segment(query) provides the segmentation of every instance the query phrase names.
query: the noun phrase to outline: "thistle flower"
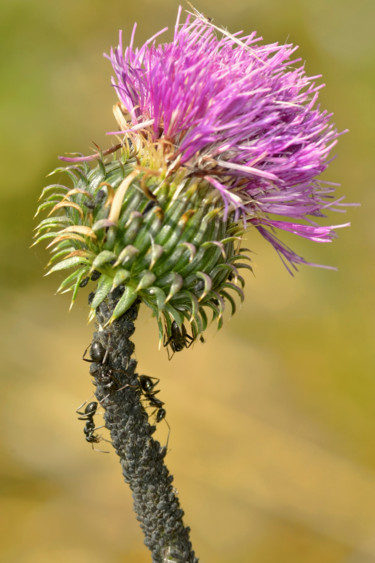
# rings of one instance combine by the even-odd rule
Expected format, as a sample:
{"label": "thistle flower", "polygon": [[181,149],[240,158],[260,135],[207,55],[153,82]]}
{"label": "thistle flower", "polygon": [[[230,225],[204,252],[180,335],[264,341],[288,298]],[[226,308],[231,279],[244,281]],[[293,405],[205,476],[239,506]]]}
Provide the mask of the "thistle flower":
{"label": "thistle flower", "polygon": [[[277,229],[289,231],[314,241],[331,242],[334,229],[345,225],[321,227],[312,222],[310,217],[322,217],[326,209],[337,207],[341,202],[333,199],[334,186],[319,182],[316,177],[327,168],[329,152],[336,143],[338,134],[330,120],[331,114],[321,110],[317,102],[320,86],[314,83],[319,76],[307,77],[303,66],[293,67],[301,59],[291,59],[297,48],[291,45],[262,45],[254,32],[241,38],[239,33],[232,35],[214,25],[200,14],[189,15],[183,24],[179,25],[179,12],[172,43],[155,45],[155,36],[138,49],[133,48],[135,25],[129,46],[123,51],[121,32],[119,46],[109,54],[115,73],[113,84],[121,102],[130,116],[133,129],[146,128],[154,141],[172,143],[167,159],[171,166],[185,166],[194,174],[201,177],[220,192],[225,203],[231,204],[243,214],[248,224],[254,225],[285,259],[293,265],[307,262],[280,242],[273,233]],[[272,215],[281,216],[294,222],[272,219]]]}
{"label": "thistle flower", "polygon": [[121,32],[119,46],[108,55],[114,70],[113,83],[120,101],[113,110],[121,131],[114,133],[121,139],[118,145],[88,157],[62,157],[74,164],[58,171],[67,173],[72,181],[72,188],[57,183],[45,189],[40,210],[52,207],[49,217],[41,222],[37,231],[37,242],[52,237],[51,272],[71,268],[75,270],[60,285],[59,291],[73,290],[73,302],[79,288],[93,275],[101,275],[92,306],[92,315],[111,290],[122,286],[123,294],[112,315],[111,323],[139,299],[151,308],[158,320],[160,339],[170,337],[173,320],[181,327],[186,320],[190,324],[194,340],[204,331],[208,322],[207,309],[221,326],[225,304],[229,301],[233,313],[236,307],[231,291],[243,298],[244,281],[238,272],[242,268],[251,268],[246,250],[240,247],[245,226],[253,226],[274,246],[289,270],[300,263],[309,264],[277,238],[277,230],[288,231],[317,242],[331,242],[336,227],[317,225],[315,218],[322,217],[327,209],[340,210],[341,200],[334,200],[334,186],[320,182],[317,178],[327,167],[330,152],[339,137],[328,112],[321,110],[317,102],[319,87],[293,57],[296,48],[291,45],[263,45],[255,33],[245,36],[229,33],[218,28],[200,14],[189,14],[182,25],[179,10],[173,41],[157,45],[156,39],[160,32],[139,48],[134,47],[135,26],[128,47],[123,51]]}

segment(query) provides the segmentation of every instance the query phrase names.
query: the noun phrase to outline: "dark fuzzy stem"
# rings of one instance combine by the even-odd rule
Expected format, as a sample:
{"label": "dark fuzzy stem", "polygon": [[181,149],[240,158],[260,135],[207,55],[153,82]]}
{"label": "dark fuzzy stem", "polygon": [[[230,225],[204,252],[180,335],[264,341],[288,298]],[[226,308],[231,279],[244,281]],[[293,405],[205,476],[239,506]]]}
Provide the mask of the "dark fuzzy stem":
{"label": "dark fuzzy stem", "polygon": [[105,326],[121,294],[117,289],[97,308],[97,330],[94,335],[93,344],[105,351],[104,359],[91,364],[90,372],[95,379],[97,400],[105,410],[105,424],[110,432],[112,443],[119,457],[125,481],[130,485],[133,495],[135,512],[145,536],[145,545],[151,550],[153,563],[165,563],[170,561],[194,563],[198,562],[189,539],[189,528],[184,526],[182,519],[184,513],[180,506],[172,483],[173,479],[164,463],[166,448],[151,437],[156,427],[149,424],[148,415],[142,403],[146,402],[139,385],[136,360],[131,358],[135,345],[129,340],[135,329],[134,322],[137,316],[139,304],[135,304],[123,315],[107,327]]}

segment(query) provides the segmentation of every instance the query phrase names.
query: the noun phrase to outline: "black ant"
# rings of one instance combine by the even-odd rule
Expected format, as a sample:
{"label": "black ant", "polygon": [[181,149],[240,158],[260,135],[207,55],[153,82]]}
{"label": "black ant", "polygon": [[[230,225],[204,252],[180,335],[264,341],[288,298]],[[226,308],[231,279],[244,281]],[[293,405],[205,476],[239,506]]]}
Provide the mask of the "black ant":
{"label": "black ant", "polygon": [[173,352],[171,356],[168,349],[168,359],[171,360],[175,352],[181,351],[185,348],[189,348],[192,344],[194,342],[195,338],[187,333],[184,323],[179,327],[176,321],[173,321],[171,325],[171,333],[169,337],[165,339],[163,344],[165,348],[169,345]]}
{"label": "black ant", "polygon": [[141,391],[146,400],[149,402],[149,405],[155,407],[156,411],[156,421],[157,423],[164,419],[166,415],[166,410],[163,408],[164,402],[154,396],[161,391],[154,391],[155,386],[159,383],[159,379],[150,377],[142,374],[139,378],[140,388]]}
{"label": "black ant", "polygon": [[[94,443],[98,443],[102,440],[109,441],[95,434],[95,431],[103,427],[95,427],[94,419],[97,409],[98,403],[94,401],[87,404],[83,412],[79,410],[85,403],[84,403],[75,411],[80,415],[77,420],[82,420],[86,421],[84,432],[87,442],[91,443],[94,450]],[[105,451],[101,450],[95,450],[104,453],[110,453]]]}
{"label": "black ant", "polygon": [[164,402],[154,396],[161,391],[154,391],[154,389],[159,382],[159,379],[150,377],[142,374],[139,378],[139,386],[142,393],[144,397],[148,402],[150,407],[156,407],[152,414],[156,413],[155,419],[157,424],[164,419],[168,427],[168,434],[167,443],[165,447],[166,449],[168,445],[170,431],[170,427],[166,419],[166,411],[164,408]]}
{"label": "black ant", "polygon": [[92,363],[90,370],[91,375],[95,375],[99,370],[99,378],[104,388],[110,389],[114,386],[118,386],[119,382],[114,375],[113,370],[105,365],[108,353],[108,350],[105,349],[100,342],[95,340],[90,347],[90,354],[91,360],[85,357],[88,347],[85,351],[82,358],[84,361]]}

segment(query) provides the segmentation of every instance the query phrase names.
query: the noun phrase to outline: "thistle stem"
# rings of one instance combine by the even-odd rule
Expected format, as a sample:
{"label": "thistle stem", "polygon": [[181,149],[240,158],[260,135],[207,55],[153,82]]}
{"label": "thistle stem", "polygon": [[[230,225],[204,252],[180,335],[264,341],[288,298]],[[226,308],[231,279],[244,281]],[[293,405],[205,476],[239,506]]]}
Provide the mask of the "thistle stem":
{"label": "thistle stem", "polygon": [[156,428],[149,423],[148,415],[142,403],[142,395],[136,370],[137,362],[132,356],[135,345],[129,340],[135,329],[134,323],[138,313],[139,303],[137,302],[125,313],[110,325],[106,325],[121,295],[121,290],[117,289],[111,293],[97,309],[97,330],[94,334],[93,343],[99,343],[106,354],[100,363],[93,362],[89,369],[95,380],[97,400],[105,410],[105,424],[110,432],[113,446],[119,457],[125,482],[129,484],[132,491],[135,511],[145,537],[145,545],[151,550],[153,563],[177,562],[182,563],[193,563],[198,562],[189,539],[189,528],[184,526],[182,519],[184,514],[172,484],[173,478],[163,461],[168,450],[151,437]]}

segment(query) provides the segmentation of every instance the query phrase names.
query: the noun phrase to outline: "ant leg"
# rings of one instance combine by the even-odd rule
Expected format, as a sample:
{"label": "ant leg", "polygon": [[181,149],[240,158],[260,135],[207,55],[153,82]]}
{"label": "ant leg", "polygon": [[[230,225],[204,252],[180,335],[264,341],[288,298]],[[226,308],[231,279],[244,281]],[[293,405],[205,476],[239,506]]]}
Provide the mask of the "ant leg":
{"label": "ant leg", "polygon": [[[97,452],[102,453],[110,454],[109,453],[111,452],[107,451],[98,449],[94,447],[94,443],[92,443],[92,449]],[[98,442],[103,440],[109,442],[109,441],[104,438],[100,437],[98,437]]]}
{"label": "ant leg", "polygon": [[86,401],[84,401],[76,410],[75,412],[80,415],[84,415],[85,413],[79,410],[88,402]]}
{"label": "ant leg", "polygon": [[105,349],[105,353],[101,363],[104,365],[106,362],[109,352],[109,347]]}
{"label": "ant leg", "polygon": [[163,346],[166,347],[168,346],[173,339],[173,336],[170,336],[170,337],[166,339],[166,335],[164,335]]}
{"label": "ant leg", "polygon": [[165,423],[166,423],[168,428],[168,432],[166,444],[164,447],[165,447],[166,451],[168,450],[168,446],[169,440],[171,429],[169,424],[167,420],[164,417]]}
{"label": "ant leg", "polygon": [[[164,340],[163,345],[165,347],[167,347],[167,352],[169,362],[172,358],[174,354],[173,345],[173,337],[171,336],[166,340]],[[169,344],[172,349],[172,355],[170,355],[170,353]]]}
{"label": "ant leg", "polygon": [[164,419],[168,427],[168,432],[166,444],[160,448],[160,454],[164,457],[166,454],[168,450],[169,439],[171,430],[170,427],[170,426],[166,419]]}
{"label": "ant leg", "polygon": [[[94,427],[92,430],[92,434],[93,433],[98,430],[103,428],[104,427],[106,426],[104,425],[102,425],[98,427]],[[109,441],[104,438],[100,437],[101,440],[104,440]]]}
{"label": "ant leg", "polygon": [[112,443],[111,441],[103,437],[104,436],[95,435],[94,432],[104,427],[104,425],[98,427],[96,427],[92,429],[90,434],[89,437],[91,439],[86,439],[91,443],[93,451],[97,451],[101,453],[111,453],[108,451],[100,450],[94,447],[94,443],[99,443],[100,441],[104,441],[108,443]]}
{"label": "ant leg", "polygon": [[91,344],[91,342],[86,348],[83,354],[82,359],[83,361],[90,362],[90,363],[94,361],[92,359],[88,359],[85,357],[89,348],[90,348]]}
{"label": "ant leg", "polygon": [[172,344],[171,343],[172,353],[171,355],[170,350],[171,349],[167,348],[167,354],[169,362],[173,357],[175,352],[175,350],[173,348]]}
{"label": "ant leg", "polygon": [[[138,385],[125,384],[124,386],[116,390],[116,392],[118,392],[123,390],[128,387],[135,388],[140,388],[140,386]],[[107,397],[109,396],[108,394]]]}

